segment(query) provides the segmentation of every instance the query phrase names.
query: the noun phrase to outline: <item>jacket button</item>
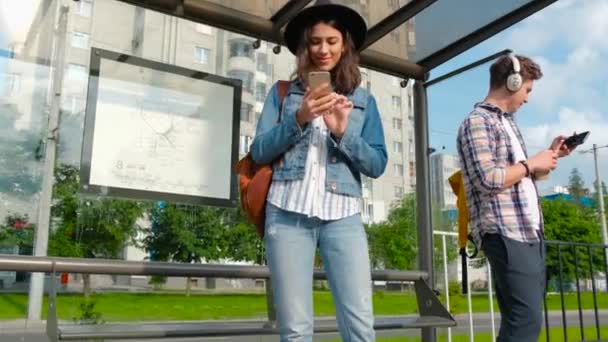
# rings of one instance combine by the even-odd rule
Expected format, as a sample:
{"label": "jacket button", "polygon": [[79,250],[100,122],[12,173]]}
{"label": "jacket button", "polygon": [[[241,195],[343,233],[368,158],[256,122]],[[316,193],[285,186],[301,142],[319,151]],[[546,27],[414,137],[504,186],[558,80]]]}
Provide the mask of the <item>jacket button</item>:
{"label": "jacket button", "polygon": [[337,186],[336,187],[336,183],[332,183],[331,185],[331,189],[334,190],[336,190]]}
{"label": "jacket button", "polygon": [[331,158],[331,162],[334,163],[338,162],[337,161],[337,159],[335,156]]}

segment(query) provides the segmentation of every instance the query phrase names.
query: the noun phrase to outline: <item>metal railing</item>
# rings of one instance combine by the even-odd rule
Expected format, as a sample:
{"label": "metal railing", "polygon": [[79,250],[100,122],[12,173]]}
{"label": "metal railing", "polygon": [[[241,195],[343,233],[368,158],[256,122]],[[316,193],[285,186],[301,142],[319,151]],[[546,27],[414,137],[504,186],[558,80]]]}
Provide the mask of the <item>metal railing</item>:
{"label": "metal railing", "polygon": [[[558,241],[546,241],[547,249],[547,257],[549,257],[551,252],[556,250],[557,264],[557,271],[553,265],[547,269],[547,290],[551,290],[551,285],[550,280],[557,279],[557,287],[559,291],[561,306],[562,325],[564,336],[564,341],[568,342],[568,322],[566,310],[565,292],[573,292],[571,291],[566,291],[564,285],[569,284],[565,276],[565,264],[569,251],[574,265],[574,274],[577,300],[578,322],[579,330],[581,341],[598,341],[602,339],[601,332],[600,317],[598,307],[598,283],[595,281],[599,274],[599,270],[603,270],[605,285],[605,291],[608,291],[608,261],[606,258],[606,253],[608,246],[600,244],[582,243]],[[581,295],[583,292],[581,288],[581,267],[591,280],[591,290],[593,298],[593,312],[595,331],[595,339],[591,340],[585,334],[585,323],[583,311],[583,301]],[[544,300],[546,341],[550,342],[551,340],[549,325],[547,301],[546,295]],[[581,266],[580,257],[587,258],[587,265]],[[597,259],[604,261],[598,264]]]}
{"label": "metal railing", "polygon": [[[547,276],[547,293],[552,292],[552,287],[556,287],[560,297],[560,308],[556,310],[548,310],[546,293],[544,300],[546,342],[552,341],[550,319],[560,313],[561,317],[561,326],[564,335],[563,341],[568,341],[568,330],[573,314],[568,312],[565,298],[567,292],[576,293],[577,301],[577,316],[580,339],[582,341],[597,341],[608,338],[608,336],[602,336],[601,331],[602,323],[608,323],[608,313],[600,311],[598,296],[600,292],[598,279],[599,271],[603,271],[604,290],[608,293],[608,262],[604,251],[608,251],[608,245],[557,241],[546,241],[548,261]],[[443,281],[446,309],[450,311],[450,298],[448,272],[450,262],[447,251],[451,248],[457,249],[456,242],[458,234],[454,232],[434,231],[435,237],[441,239],[440,250],[435,250],[441,254],[441,270],[444,274]],[[490,264],[483,258],[477,258],[477,262],[482,264],[486,271],[488,302],[489,300],[488,312],[490,319],[490,330],[492,341],[496,340],[497,326],[494,303],[494,296]],[[475,326],[471,293],[473,279],[469,276],[467,287],[470,290],[466,292],[468,308],[467,319],[469,342],[475,342]],[[593,308],[591,313],[585,312],[582,298],[584,293],[592,293],[593,301]],[[574,283],[568,290],[566,285],[572,283],[567,281],[565,269],[569,265],[574,266]],[[588,325],[590,317],[593,321],[594,336],[585,335],[585,329]],[[583,275],[580,268],[585,268],[587,288],[581,286]],[[447,328],[447,341],[452,342],[452,328]],[[467,269],[471,270],[473,260],[467,258],[466,265]],[[448,238],[455,240],[452,244],[448,243]],[[585,255],[584,262],[579,259]],[[570,257],[566,263],[568,252]],[[562,341],[562,339],[554,339],[554,341]],[[557,281],[557,286],[553,285]]]}
{"label": "metal railing", "polygon": [[[269,304],[268,311],[268,321],[260,322],[235,323],[230,326],[218,326],[217,322],[170,324],[129,324],[77,325],[59,326],[56,303],[56,274],[63,273],[163,276],[262,279],[270,280],[270,270],[264,266],[193,264],[92,259],[39,257],[12,255],[0,255],[0,271],[46,272],[52,274],[48,301],[49,309],[47,319],[47,334],[52,342],[62,340],[156,338],[179,337],[208,337],[244,335],[262,335],[277,334],[278,330],[274,321],[274,308]],[[415,329],[455,326],[455,321],[439,300],[436,294],[427,283],[429,276],[427,272],[414,271],[374,270],[371,275],[373,280],[413,282],[417,300],[419,317],[379,318],[373,327],[378,330],[417,328]],[[314,326],[317,333],[337,332],[337,324],[332,322]],[[314,271],[314,279],[327,279],[324,271],[318,269]]]}

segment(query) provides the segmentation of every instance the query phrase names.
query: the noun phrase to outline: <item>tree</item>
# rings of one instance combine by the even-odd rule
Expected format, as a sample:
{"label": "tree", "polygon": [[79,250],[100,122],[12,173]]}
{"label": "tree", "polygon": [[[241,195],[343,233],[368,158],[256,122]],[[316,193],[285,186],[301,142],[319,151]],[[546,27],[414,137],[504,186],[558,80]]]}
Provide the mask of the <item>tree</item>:
{"label": "tree", "polygon": [[582,197],[586,195],[588,191],[585,187],[584,182],[577,168],[573,168],[570,175],[569,180],[569,184],[568,188],[570,193],[574,198],[578,203]]}
{"label": "tree", "polygon": [[415,263],[417,255],[417,234],[415,194],[407,194],[399,203],[390,210],[387,220],[383,223],[368,225],[367,230],[370,252],[370,257],[373,268],[383,268],[390,269],[409,270],[415,268]]}
{"label": "tree", "polygon": [[[226,230],[230,222],[230,217],[225,209],[209,207],[201,207],[162,203],[149,210],[149,215],[154,223],[153,228],[143,240],[143,244],[154,260],[165,261],[172,261],[186,263],[197,263],[215,261],[225,257],[227,248],[225,242]],[[186,294],[189,295],[191,282],[189,277],[187,283]]]}
{"label": "tree", "polygon": [[10,214],[5,217],[5,221],[0,226],[0,246],[7,247],[17,247],[20,254],[30,254],[33,247],[34,225],[30,223],[27,215],[14,214]]}
{"label": "tree", "polygon": [[[55,171],[55,185],[53,191],[53,204],[51,208],[53,227],[49,243],[49,255],[67,257],[102,258],[118,258],[126,245],[135,243],[135,239],[139,228],[136,223],[137,219],[143,215],[144,205],[138,202],[113,199],[80,199],[78,194],[79,182],[79,170],[74,166],[63,164],[57,167]],[[90,292],[90,275],[84,275],[84,293],[87,297]]]}
{"label": "tree", "polygon": [[225,249],[225,257],[235,261],[249,261],[259,265],[265,264],[264,257],[265,253],[263,240],[258,236],[254,225],[249,223],[244,215],[240,207],[236,209],[225,209],[228,219],[224,242]]}
{"label": "tree", "polygon": [[[545,236],[547,240],[554,240],[587,243],[598,243],[601,241],[598,221],[594,211],[590,208],[585,208],[574,201],[570,201],[563,199],[549,200],[543,199],[542,205],[545,228]],[[562,251],[562,273],[566,280],[573,280],[575,276],[575,267],[573,249],[570,247],[561,247]],[[559,269],[558,248],[552,245],[547,248],[546,262],[548,278],[559,276]],[[577,248],[577,254],[579,266],[579,276],[590,276],[588,251],[584,248]],[[597,266],[597,260],[603,260],[602,251],[596,250],[593,256]]]}

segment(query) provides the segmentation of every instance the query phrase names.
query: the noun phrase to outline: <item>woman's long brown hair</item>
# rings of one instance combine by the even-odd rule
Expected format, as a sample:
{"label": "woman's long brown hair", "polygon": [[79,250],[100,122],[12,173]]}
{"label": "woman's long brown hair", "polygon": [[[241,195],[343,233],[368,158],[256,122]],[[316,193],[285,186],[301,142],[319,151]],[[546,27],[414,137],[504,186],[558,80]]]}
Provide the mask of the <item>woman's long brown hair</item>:
{"label": "woman's long brown hair", "polygon": [[359,68],[359,57],[358,53],[355,49],[354,44],[349,32],[338,21],[331,19],[321,19],[307,26],[303,31],[303,36],[299,44],[296,55],[297,61],[297,69],[295,74],[304,84],[308,84],[308,72],[312,71],[316,68],[312,60],[309,55],[309,50],[308,48],[311,43],[312,28],[319,23],[324,23],[332,27],[341,32],[344,46],[344,51],[335,67],[330,71],[332,83],[335,92],[340,94],[347,95],[351,94],[361,84],[361,76]]}

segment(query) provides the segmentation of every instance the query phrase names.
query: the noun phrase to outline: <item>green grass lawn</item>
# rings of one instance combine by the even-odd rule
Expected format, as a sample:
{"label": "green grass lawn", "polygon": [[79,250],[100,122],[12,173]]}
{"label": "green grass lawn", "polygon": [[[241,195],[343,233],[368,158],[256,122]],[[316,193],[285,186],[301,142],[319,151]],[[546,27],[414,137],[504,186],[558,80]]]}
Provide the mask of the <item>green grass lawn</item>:
{"label": "green grass lawn", "polygon": [[[171,294],[163,293],[143,294],[121,293],[101,293],[93,296],[96,301],[95,311],[100,312],[104,321],[169,320],[199,320],[245,318],[258,318],[266,316],[266,299],[264,294],[194,294],[189,297],[176,293]],[[374,297],[374,309],[376,315],[394,315],[416,313],[416,300],[414,295],[395,292],[375,292]],[[27,294],[0,294],[0,319],[12,319],[25,317],[27,308]],[[58,313],[60,319],[71,319],[79,315],[79,306],[83,299],[81,295],[59,295],[58,300]],[[333,301],[329,292],[314,292],[314,310],[316,316],[327,316],[334,315]],[[451,296],[451,312],[456,313],[468,313],[466,295]],[[489,312],[487,295],[475,295],[473,299],[473,312]],[[559,295],[549,295],[548,304],[550,310],[560,310],[561,304]],[[583,309],[593,309],[593,298],[591,293],[582,293]],[[567,310],[577,310],[576,294],[569,294],[565,300]],[[608,293],[600,293],[598,297],[598,308],[608,309]],[[498,311],[497,303],[494,309]]]}

